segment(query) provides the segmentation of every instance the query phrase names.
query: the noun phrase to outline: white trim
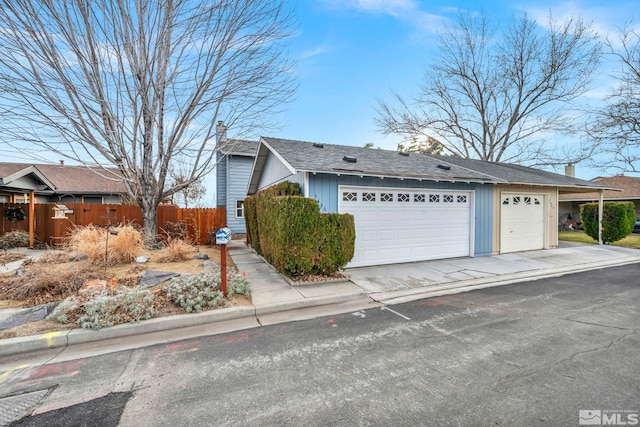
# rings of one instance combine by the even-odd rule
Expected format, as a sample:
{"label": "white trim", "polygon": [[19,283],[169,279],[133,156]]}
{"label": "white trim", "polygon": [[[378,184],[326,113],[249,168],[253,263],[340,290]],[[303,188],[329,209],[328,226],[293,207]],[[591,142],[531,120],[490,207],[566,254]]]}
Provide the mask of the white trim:
{"label": "white trim", "polygon": [[[424,203],[424,209],[428,212],[429,200],[428,195],[432,195],[446,193],[454,195],[467,195],[468,223],[469,231],[467,256],[471,257],[475,257],[475,205],[476,191],[471,189],[470,190],[439,188],[424,188],[392,187],[385,187],[354,185],[338,185],[338,198],[337,209],[339,213],[348,212],[350,202],[343,201],[343,191],[365,192],[369,191],[378,193],[376,200],[371,202],[372,206],[385,206],[386,202],[381,200],[380,193],[388,192],[393,193],[406,192],[411,194],[409,202],[413,207],[418,203]],[[413,195],[417,194],[425,194],[425,202],[416,202]],[[394,206],[401,207],[400,203],[405,202],[394,201],[390,201],[388,206]],[[437,202],[440,206],[444,202]],[[454,203],[457,203],[457,196]],[[427,259],[437,259],[435,258],[424,258]]]}
{"label": "white trim", "polygon": [[304,172],[303,175],[303,195],[305,198],[309,198],[309,172]]}

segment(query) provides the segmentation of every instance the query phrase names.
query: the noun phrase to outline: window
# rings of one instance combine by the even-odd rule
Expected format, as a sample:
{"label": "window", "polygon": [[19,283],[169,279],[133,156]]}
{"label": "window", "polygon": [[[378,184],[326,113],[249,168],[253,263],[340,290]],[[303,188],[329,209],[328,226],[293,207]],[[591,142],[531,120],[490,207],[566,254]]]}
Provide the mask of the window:
{"label": "window", "polygon": [[357,192],[343,192],[343,201],[347,201],[348,202],[353,201],[357,201]]}
{"label": "window", "polygon": [[531,205],[531,198],[529,196],[525,196],[524,199],[524,203],[527,205]]}
{"label": "window", "polygon": [[440,195],[436,194],[433,194],[429,195],[429,202],[432,203],[439,203],[440,201]]}
{"label": "window", "polygon": [[502,203],[504,205],[509,205],[509,199],[510,201],[509,197],[508,197],[504,199]]}
{"label": "window", "polygon": [[467,196],[465,195],[457,195],[457,202],[460,203],[466,203],[467,201]]}
{"label": "window", "polygon": [[514,196],[513,199],[513,203],[514,205],[518,205],[520,202],[520,196]]}
{"label": "window", "polygon": [[424,203],[426,199],[424,194],[414,194],[414,202],[417,203]]}
{"label": "window", "polygon": [[381,193],[380,200],[381,198],[381,202],[393,202],[393,193]]}
{"label": "window", "polygon": [[244,201],[242,200],[236,200],[236,218],[244,218],[244,205],[243,207]]}
{"label": "window", "polygon": [[366,202],[375,202],[376,200],[376,193],[370,192],[363,192],[362,195],[362,200]]}
{"label": "window", "polygon": [[536,205],[540,205],[540,202],[538,198],[534,198],[534,204]]}
{"label": "window", "polygon": [[398,196],[398,201],[401,202],[409,202],[410,200],[410,195],[407,193],[399,193]]}
{"label": "window", "polygon": [[444,195],[443,200],[444,203],[453,203],[454,199],[453,195]]}

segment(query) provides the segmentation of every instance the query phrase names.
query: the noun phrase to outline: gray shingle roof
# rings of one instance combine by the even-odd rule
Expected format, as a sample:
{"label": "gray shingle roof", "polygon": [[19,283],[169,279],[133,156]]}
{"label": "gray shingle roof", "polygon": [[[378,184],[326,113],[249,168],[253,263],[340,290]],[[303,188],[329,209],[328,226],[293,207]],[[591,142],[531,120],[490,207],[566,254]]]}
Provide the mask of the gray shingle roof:
{"label": "gray shingle roof", "polygon": [[510,183],[568,187],[585,187],[593,189],[599,187],[612,188],[609,186],[563,175],[540,170],[520,165],[514,164],[486,161],[448,156],[431,156],[457,165],[485,173]]}
{"label": "gray shingle roof", "polygon": [[228,139],[221,145],[220,150],[223,154],[228,155],[233,155],[254,156],[258,148],[259,142],[255,141],[236,139]]}
{"label": "gray shingle roof", "polygon": [[352,146],[325,144],[267,137],[263,137],[262,142],[275,151],[297,172],[317,172],[421,179],[462,182],[477,182],[553,186],[577,189],[583,189],[613,188],[606,185],[514,164],[500,163],[444,156],[430,156],[419,153],[401,153],[397,151],[384,150]]}
{"label": "gray shingle roof", "polygon": [[[361,175],[440,180],[486,182],[493,182],[494,178],[483,173],[448,163],[442,160],[425,156],[418,153],[401,153],[397,151],[382,150],[369,148],[316,143],[283,139],[263,137],[263,141],[276,151],[297,171],[340,173]],[[355,163],[344,158],[355,159]]]}

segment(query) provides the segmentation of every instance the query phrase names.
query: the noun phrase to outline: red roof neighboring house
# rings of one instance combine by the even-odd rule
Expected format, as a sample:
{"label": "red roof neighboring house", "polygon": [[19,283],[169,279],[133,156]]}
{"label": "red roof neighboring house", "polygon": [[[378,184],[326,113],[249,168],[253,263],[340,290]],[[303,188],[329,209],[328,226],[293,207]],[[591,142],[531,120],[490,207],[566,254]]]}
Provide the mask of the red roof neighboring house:
{"label": "red roof neighboring house", "polygon": [[102,197],[102,203],[119,203],[120,196],[127,193],[126,187],[117,169],[68,165],[61,164],[0,163],[0,195],[5,194],[5,199],[12,195],[26,193],[33,190],[37,196],[38,202],[57,201],[64,197],[71,197],[80,202],[80,198],[93,197],[91,201],[101,203],[95,198]]}
{"label": "red roof neighboring house", "polygon": [[[603,197],[606,200],[616,200],[621,201],[630,200],[640,200],[640,177],[630,177],[621,175],[617,175],[612,177],[601,177],[595,178],[591,181],[604,185],[621,189],[623,191],[604,190]],[[590,193],[560,193],[559,198],[560,202],[567,201],[590,201],[599,199],[599,192],[592,192]]]}
{"label": "red roof neighboring house", "polygon": [[[620,175],[610,177],[597,177],[591,181],[611,187],[619,188],[622,191],[606,190],[603,191],[603,199],[606,201],[630,201],[635,204],[636,218],[640,218],[640,177],[632,177]],[[569,213],[574,220],[579,220],[580,204],[599,200],[599,192],[593,192],[589,193],[559,193],[559,215],[562,216]]]}

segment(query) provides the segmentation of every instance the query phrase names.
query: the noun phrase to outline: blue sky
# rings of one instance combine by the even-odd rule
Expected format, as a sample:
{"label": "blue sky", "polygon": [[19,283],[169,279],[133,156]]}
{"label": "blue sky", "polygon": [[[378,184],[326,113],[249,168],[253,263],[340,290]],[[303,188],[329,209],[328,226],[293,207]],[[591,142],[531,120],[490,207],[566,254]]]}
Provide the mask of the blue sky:
{"label": "blue sky", "polygon": [[[445,23],[456,19],[458,11],[485,11],[494,23],[504,22],[525,11],[539,22],[544,23],[550,11],[556,19],[579,16],[593,23],[594,28],[602,35],[612,34],[635,16],[635,23],[640,25],[640,5],[637,0],[603,1],[491,1],[487,2],[469,1],[452,2],[441,0],[292,0],[298,22],[297,32],[290,39],[290,53],[297,63],[294,70],[299,86],[296,99],[286,106],[280,118],[284,126],[278,131],[268,132],[267,136],[359,146],[370,143],[385,149],[395,149],[401,137],[385,137],[379,133],[374,122],[376,99],[389,99],[391,90],[409,96],[416,93],[425,66],[434,55],[437,34]],[[611,87],[611,81],[603,71],[591,94],[594,99],[602,97]],[[576,173],[579,178],[590,179],[603,173],[577,164]],[[205,207],[212,205],[214,200],[213,190],[215,181],[212,175],[206,184],[210,189],[202,203]],[[28,161],[19,153],[13,158],[3,150],[3,161]],[[235,137],[233,129],[229,129],[229,137]],[[52,156],[51,161],[58,162],[58,156]]]}
{"label": "blue sky", "polygon": [[[297,61],[296,70],[299,86],[296,100],[288,105],[283,117],[285,124],[280,131],[270,136],[330,143],[361,146],[369,142],[382,148],[394,149],[401,139],[397,137],[385,137],[379,133],[374,122],[376,98],[389,99],[391,90],[407,96],[416,93],[425,66],[434,52],[437,33],[446,22],[455,20],[458,11],[485,11],[496,25],[524,12],[544,24],[550,11],[556,20],[578,15],[590,22],[601,35],[612,34],[636,14],[640,16],[640,6],[636,1],[581,1],[555,2],[538,1],[516,2],[505,1],[475,2],[422,1],[412,0],[308,0],[295,3],[299,23],[298,33],[291,39],[291,53]],[[603,72],[591,94],[597,98],[608,91],[611,83]],[[576,171],[577,177],[589,179],[601,174],[598,170],[586,169],[579,164]]]}

